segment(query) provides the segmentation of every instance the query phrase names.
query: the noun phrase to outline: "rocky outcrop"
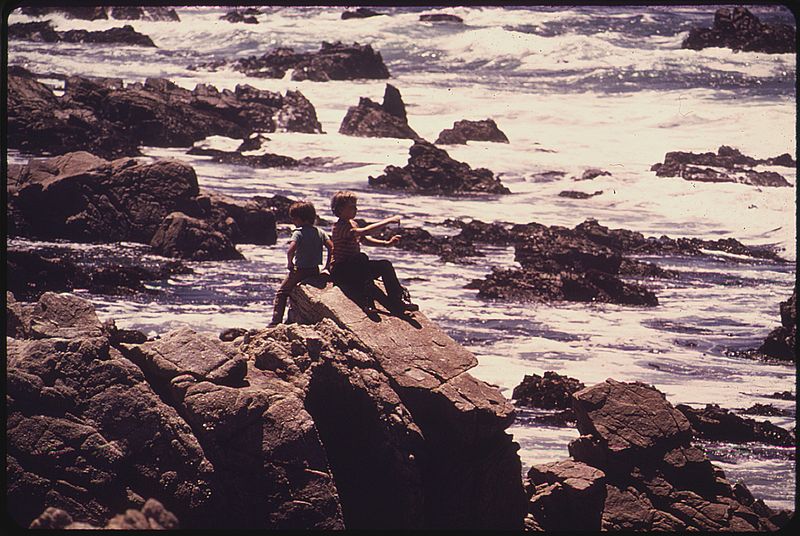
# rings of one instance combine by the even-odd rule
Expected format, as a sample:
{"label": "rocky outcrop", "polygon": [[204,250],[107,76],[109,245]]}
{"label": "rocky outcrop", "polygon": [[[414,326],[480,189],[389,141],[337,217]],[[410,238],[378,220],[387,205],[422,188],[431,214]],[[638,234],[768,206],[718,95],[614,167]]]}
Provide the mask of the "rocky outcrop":
{"label": "rocky outcrop", "polygon": [[794,446],[796,441],[794,434],[765,420],[757,423],[754,419],[740,417],[734,413],[715,404],[708,404],[702,409],[696,409],[684,404],[675,406],[690,422],[694,431],[698,437],[706,439],[741,443],[754,441],[779,446]]}
{"label": "rocky outcrop", "polygon": [[572,404],[572,394],[584,388],[584,384],[576,379],[561,375],[552,371],[546,371],[543,376],[526,374],[520,384],[513,389],[512,397],[518,405],[526,406],[543,409],[570,409]]}
{"label": "rocky outcrop", "polygon": [[497,390],[467,374],[476,359],[417,312],[411,319],[384,317],[380,326],[348,323],[360,310],[334,289],[312,294],[308,285],[297,288],[293,300],[305,295],[308,314],[329,316],[314,325],[288,325],[242,333],[230,344],[182,328],[148,341],[118,342],[98,319],[90,303],[67,294],[44,293],[38,303],[7,302],[7,319],[15,319],[20,329],[8,333],[7,509],[16,524],[46,528],[116,526],[115,514],[129,509],[127,520],[137,527],[170,517],[142,498],[151,497],[180,520],[180,528],[252,529],[447,528],[521,529],[525,503],[516,446],[504,431],[513,418],[513,409]]}
{"label": "rocky outcrop", "polygon": [[45,16],[54,13],[59,13],[69,18],[89,20],[104,20],[110,17],[117,20],[140,20],[163,21],[180,21],[179,17],[175,10],[171,8],[155,6],[121,6],[111,7],[99,6],[93,7],[71,6],[23,6],[19,8],[24,15],[35,17]]}
{"label": "rocky outcrop", "polygon": [[148,36],[135,31],[133,27],[129,25],[100,31],[74,30],[59,32],[54,30],[50,21],[35,22],[10,24],[8,36],[10,40],[19,40],[47,42],[92,43],[115,44],[150,47],[157,47]]}
{"label": "rocky outcrop", "polygon": [[568,190],[570,191],[562,191],[558,193],[559,197],[563,197],[575,199],[587,199],[596,196],[601,195],[604,191],[600,190],[590,193]]}
{"label": "rocky outcrop", "polygon": [[295,81],[308,80],[322,82],[333,80],[387,79],[390,75],[379,52],[374,51],[370,45],[361,45],[357,43],[346,45],[340,42],[333,43],[323,42],[319,51],[315,52],[300,53],[285,47],[273,49],[261,56],[251,56],[230,61],[223,60],[194,64],[187,67],[191,70],[215,70],[225,65],[250,77],[261,78],[285,78],[287,71],[292,70],[291,79]]}
{"label": "rocky outcrop", "polygon": [[[385,515],[404,519],[404,527],[521,529],[522,511],[522,489],[517,485],[519,464],[515,445],[504,431],[513,419],[513,408],[496,389],[472,377],[467,371],[477,363],[475,357],[442,332],[419,311],[400,318],[381,311],[378,322],[369,318],[337,288],[321,279],[299,287],[291,295],[293,313],[298,320],[309,323],[329,318],[354,339],[353,348],[367,349],[371,359],[331,363],[327,369],[338,387],[319,400],[328,412],[362,416],[359,420],[385,422],[380,433],[353,452],[352,443],[340,443],[335,455],[328,450],[337,485],[340,481],[337,471],[344,467],[358,468],[362,474],[375,474],[376,481],[365,487],[354,482],[340,488],[346,522],[348,517],[348,501],[354,500],[375,502],[369,512],[358,507],[358,515],[378,519]],[[392,386],[379,397],[389,396],[400,417],[384,416],[358,394],[367,377],[372,377],[368,384]],[[398,482],[393,486],[408,494],[401,502],[375,493],[383,486],[379,482]],[[336,429],[319,426],[323,440],[330,448]],[[396,427],[402,424],[415,434],[400,434],[406,439],[398,444]],[[346,401],[337,410],[324,400]],[[381,459],[393,460],[389,465]]]}
{"label": "rocky outcrop", "polygon": [[232,23],[258,24],[258,21],[254,15],[248,15],[241,11],[235,9],[228,12],[224,15],[220,17],[221,20],[225,20]]}
{"label": "rocky outcrop", "polygon": [[463,23],[463,19],[455,15],[447,14],[424,14],[419,16],[419,20],[423,22],[432,22],[436,23],[440,22],[447,23]]}
{"label": "rocky outcrop", "polygon": [[729,482],[720,468],[712,465],[701,449],[690,444],[692,426],[655,388],[639,383],[622,383],[610,379],[600,384],[580,390],[573,395],[573,406],[581,436],[568,445],[571,459],[532,467],[528,473],[526,485],[529,502],[526,528],[535,530],[714,531],[775,531],[789,521],[788,511],[774,512],[760,500],[754,498],[743,484]]}
{"label": "rocky outcrop", "polygon": [[385,168],[383,175],[368,178],[369,185],[376,188],[402,190],[414,193],[444,195],[480,193],[485,194],[506,194],[510,192],[490,170],[483,168],[472,169],[468,164],[454,160],[446,152],[423,140],[416,140],[409,150],[410,157],[407,165],[402,168],[390,165]]}
{"label": "rocky outcrop", "polygon": [[341,20],[354,19],[361,19],[376,16],[384,15],[384,13],[379,13],[367,8],[359,7],[352,11],[344,11],[341,15]]}
{"label": "rocky outcrop", "polygon": [[[745,155],[736,149],[726,146],[721,146],[716,154],[712,153],[696,153],[676,151],[666,153],[664,163],[656,163],[650,168],[660,177],[680,177],[686,180],[706,182],[732,182],[760,186],[778,187],[791,185],[784,177],[774,171],[756,171],[750,168],[760,165],[795,167],[797,162],[787,153],[768,159],[756,159]],[[702,168],[696,166],[712,166]]]}
{"label": "rocky outcrop", "polygon": [[91,293],[116,295],[131,294],[139,292],[150,292],[142,282],[164,280],[176,274],[192,273],[191,269],[176,261],[171,261],[154,268],[139,266],[107,265],[98,267],[79,264],[65,256],[43,256],[34,252],[11,249],[7,250],[7,290],[12,292],[19,299],[26,301],[36,300],[46,291],[61,292],[87,288]]}
{"label": "rocky outcrop", "polygon": [[479,121],[461,120],[454,123],[453,128],[442,130],[434,143],[437,144],[466,144],[468,140],[477,141],[485,141],[492,142],[509,143],[507,136],[500,130],[492,118]]}
{"label": "rocky outcrop", "polygon": [[758,352],[773,358],[789,361],[797,362],[797,347],[796,342],[797,320],[796,289],[787,301],[780,303],[781,326],[774,329],[767,337],[762,345],[758,348]]}
{"label": "rocky outcrop", "polygon": [[194,90],[182,89],[166,79],[147,79],[144,84],[137,82],[124,86],[121,79],[91,79],[75,76],[66,78],[64,97],[56,98],[50,89],[35,80],[32,74],[18,68],[9,72],[8,110],[9,146],[36,154],[44,152],[57,154],[84,149],[105,158],[139,155],[139,145],[167,147],[188,146],[211,135],[245,138],[254,131],[271,132],[278,130],[313,133],[322,132],[314,108],[299,92],[288,91],[286,96],[238,84],[234,90],[219,91],[213,86],[198,84]]}
{"label": "rocky outcrop", "polygon": [[610,172],[596,168],[588,168],[582,173],[581,177],[573,177],[573,180],[580,181],[591,180],[599,176],[609,176],[613,175]]}
{"label": "rocky outcrop", "polygon": [[34,520],[28,528],[33,529],[58,530],[92,530],[96,529],[113,530],[173,530],[179,528],[179,523],[175,515],[165,509],[159,501],[149,498],[140,509],[129,508],[123,514],[119,514],[110,519],[105,526],[99,527],[83,522],[75,522],[68,512],[55,507],[49,507],[38,517]]}
{"label": "rocky outcrop", "polygon": [[286,201],[279,196],[273,199],[260,197],[247,201],[240,201],[217,194],[200,191],[194,169],[179,161],[163,160],[150,164],[139,163],[134,159],[123,158],[109,162],[88,153],[76,152],[48,159],[32,159],[25,166],[10,166],[8,185],[9,198],[8,225],[10,236],[24,236],[41,239],[62,238],[80,242],[105,242],[128,241],[150,243],[157,229],[169,214],[176,211],[203,220],[217,232],[222,233],[229,242],[273,245],[277,238],[273,208],[277,206],[285,212]]}
{"label": "rocky outcrop", "polygon": [[154,251],[161,255],[196,260],[238,260],[243,258],[226,235],[216,230],[206,222],[189,216],[181,212],[173,212],[165,217],[151,239],[150,244]]}
{"label": "rocky outcrop", "polygon": [[693,28],[682,44],[682,48],[697,50],[709,47],[723,47],[735,50],[769,53],[796,53],[796,30],[793,26],[786,24],[764,24],[746,8],[741,7],[721,8],[716,11],[712,28]]}
{"label": "rocky outcrop", "polygon": [[364,137],[384,137],[410,139],[420,139],[417,134],[408,124],[405,105],[399,92],[393,85],[387,84],[385,90],[383,102],[380,106],[369,98],[361,97],[357,106],[349,108],[339,128],[341,134]]}

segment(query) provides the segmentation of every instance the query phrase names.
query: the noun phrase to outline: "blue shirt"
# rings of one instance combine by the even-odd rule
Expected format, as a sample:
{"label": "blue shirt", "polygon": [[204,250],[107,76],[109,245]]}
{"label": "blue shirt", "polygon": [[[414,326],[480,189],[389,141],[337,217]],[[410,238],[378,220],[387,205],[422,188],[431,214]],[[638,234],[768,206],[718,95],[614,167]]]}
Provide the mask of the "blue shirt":
{"label": "blue shirt", "polygon": [[325,231],[312,225],[305,225],[295,229],[291,236],[291,241],[297,244],[295,255],[295,265],[298,269],[317,268],[322,262],[323,257],[322,252],[323,245],[329,238]]}

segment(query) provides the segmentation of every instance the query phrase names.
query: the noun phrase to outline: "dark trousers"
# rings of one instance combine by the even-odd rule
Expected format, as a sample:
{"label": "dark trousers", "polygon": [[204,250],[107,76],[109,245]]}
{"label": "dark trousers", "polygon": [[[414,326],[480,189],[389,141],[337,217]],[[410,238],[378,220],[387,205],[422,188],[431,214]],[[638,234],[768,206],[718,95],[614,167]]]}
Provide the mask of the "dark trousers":
{"label": "dark trousers", "polygon": [[274,307],[272,323],[281,323],[282,321],[289,294],[299,283],[308,278],[313,277],[319,274],[319,269],[316,267],[312,268],[296,268],[289,273],[280,286],[276,294],[274,301]]}
{"label": "dark trousers", "polygon": [[366,304],[371,304],[372,300],[365,292],[365,287],[377,278],[381,278],[385,287],[387,295],[391,300],[400,300],[402,289],[394,268],[391,262],[387,260],[370,260],[366,254],[361,253],[346,260],[335,263],[331,269],[331,278],[335,285],[339,286],[346,292],[350,292],[363,297]]}

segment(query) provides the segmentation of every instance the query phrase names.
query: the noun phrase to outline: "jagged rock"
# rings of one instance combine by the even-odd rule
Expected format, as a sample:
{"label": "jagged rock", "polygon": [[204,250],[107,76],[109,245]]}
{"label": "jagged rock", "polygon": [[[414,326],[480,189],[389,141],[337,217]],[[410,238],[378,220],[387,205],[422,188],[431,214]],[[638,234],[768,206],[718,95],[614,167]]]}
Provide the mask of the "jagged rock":
{"label": "jagged rock", "polygon": [[10,24],[9,29],[9,40],[22,40],[42,42],[96,43],[117,44],[150,47],[156,47],[152,40],[147,36],[136,31],[129,25],[109,29],[101,31],[71,30],[60,32],[54,30],[52,23],[48,21]]}
{"label": "jagged rock", "polygon": [[463,19],[455,15],[447,14],[424,14],[419,16],[419,20],[423,22],[435,22],[458,23],[463,23]]}
{"label": "jagged rock", "polygon": [[237,10],[233,10],[228,12],[224,15],[220,17],[221,20],[225,20],[232,23],[258,24],[258,21],[255,16],[249,15],[249,16],[244,13]]}
{"label": "jagged rock", "polygon": [[361,97],[357,106],[349,108],[339,128],[341,134],[364,137],[385,137],[420,140],[416,132],[408,125],[405,107],[399,92],[394,86],[387,83],[382,106],[367,98]]}
{"label": "jagged rock", "polygon": [[770,395],[764,395],[768,398],[783,400],[795,400],[796,398],[795,394],[790,391],[785,391],[781,392],[776,392]]}
{"label": "jagged rock", "polygon": [[233,244],[226,235],[216,230],[210,225],[202,220],[188,216],[181,212],[173,212],[166,216],[153,235],[150,244],[155,252],[162,255],[197,260],[236,260],[243,259],[242,254],[236,250]]}
{"label": "jagged rock", "polygon": [[313,105],[298,92],[288,91],[286,96],[245,85],[237,85],[234,91],[226,89],[221,92],[214,87],[200,84],[192,91],[181,88],[166,79],[147,79],[144,84],[136,82],[124,86],[121,79],[89,79],[73,75],[66,79],[64,97],[56,98],[50,90],[22,69],[9,72],[9,94],[8,106],[10,147],[35,153],[48,152],[55,154],[78,150],[85,150],[106,158],[140,154],[138,148],[142,144],[165,147],[186,146],[213,135],[243,138],[255,131],[272,132],[278,129],[296,132],[319,133],[321,129]]}
{"label": "jagged rock", "polygon": [[[513,420],[513,408],[495,388],[475,379],[466,371],[476,364],[474,356],[436,328],[423,314],[416,312],[405,318],[382,314],[378,325],[339,290],[320,280],[297,287],[290,297],[297,318],[305,323],[330,318],[355,341],[350,344],[367,352],[369,357],[351,361],[336,373],[351,378],[337,383],[352,384],[357,379],[348,367],[376,367],[387,379],[404,410],[403,414],[422,432],[423,444],[410,452],[419,464],[413,473],[405,468],[404,489],[411,484],[422,498],[422,516],[415,519],[408,510],[405,526],[449,528],[521,528],[523,515],[521,508],[522,491],[517,483],[519,471],[514,445],[503,431]],[[360,466],[360,458],[345,444],[338,456],[347,456],[347,465]],[[361,473],[386,472],[379,463],[372,469],[361,468]],[[347,516],[347,499],[345,490],[340,488],[346,520]],[[385,511],[390,505],[378,498],[381,502],[376,511]],[[333,469],[337,474],[337,462],[331,454]],[[366,494],[367,490],[353,490],[348,493]],[[471,493],[477,489],[482,490],[480,494]]]}
{"label": "jagged rock", "polygon": [[242,165],[254,168],[274,168],[272,167],[287,168],[301,166],[301,162],[293,158],[287,156],[269,153],[257,155],[244,155],[237,151],[227,151],[195,146],[186,153],[194,155],[210,156],[212,161],[225,164]]}
{"label": "jagged rock", "polygon": [[780,303],[781,325],[773,330],[767,337],[764,342],[757,350],[760,353],[778,359],[797,362],[796,345],[797,317],[796,294],[796,290],[794,290],[791,297],[786,301]]}
{"label": "jagged rock", "polygon": [[530,468],[526,485],[529,502],[527,526],[551,530],[560,529],[650,531],[755,531],[776,530],[787,523],[789,518],[786,512],[774,512],[761,501],[754,498],[743,484],[730,484],[721,469],[711,464],[702,450],[690,445],[692,427],[681,412],[671,406],[662,393],[642,383],[623,383],[609,379],[602,383],[573,393],[573,407],[581,436],[569,444],[571,459]]}
{"label": "jagged rock", "polygon": [[112,19],[124,20],[180,21],[180,19],[174,9],[170,8],[154,6],[137,7],[131,6],[118,6],[108,8],[104,6],[91,7],[65,6],[24,6],[20,8],[22,13],[28,16],[39,17],[54,13],[59,13],[64,15],[68,18],[91,20],[104,20],[109,18],[109,11]]}
{"label": "jagged rock", "polygon": [[[761,172],[748,169],[758,165],[774,165],[795,167],[796,163],[790,155],[786,154],[766,159],[756,159],[745,155],[736,149],[726,146],[720,146],[717,153],[696,153],[676,151],[666,153],[663,163],[656,163],[650,168],[660,177],[679,177],[689,180],[708,182],[734,182],[758,186],[770,186],[774,187],[791,186],[786,179],[776,172],[768,171]],[[726,171],[720,171],[712,168],[722,168]],[[714,166],[712,167],[700,168],[696,166]]]}
{"label": "jagged rock", "polygon": [[599,176],[609,176],[613,175],[608,171],[602,170],[595,168],[587,168],[583,173],[580,178],[575,177],[574,180],[579,181],[591,180]]}
{"label": "jagged rock", "polygon": [[771,404],[763,404],[757,403],[742,411],[742,413],[751,415],[772,416],[790,416],[791,414],[789,411],[777,408]]}
{"label": "jagged rock", "polygon": [[105,20],[109,18],[105,7],[101,6],[96,6],[92,7],[86,6],[61,6],[55,7],[33,6],[24,6],[20,8],[22,14],[35,17],[44,16],[51,13],[58,13],[63,14],[66,18],[89,20]]}
{"label": "jagged rock", "polygon": [[[333,43],[323,42],[319,51],[312,53],[296,53],[292,48],[276,48],[259,57],[253,56],[236,60],[231,66],[235,70],[243,72],[247,76],[266,78],[283,78],[288,70],[293,69],[291,79],[295,81],[309,80],[322,82],[332,80],[377,79],[386,79],[390,76],[379,52],[374,51],[370,45],[360,45],[356,43],[346,45],[340,42]],[[217,68],[221,64],[213,62],[212,63],[195,65],[189,68]]]}
{"label": "jagged rock", "polygon": [[684,404],[680,404],[675,407],[683,413],[699,436],[707,439],[737,442],[745,442],[754,441],[781,446],[791,446],[795,444],[795,436],[790,432],[767,421],[758,422],[753,419],[740,417],[728,410],[721,408],[716,404],[707,404],[704,409],[695,409]]}
{"label": "jagged rock", "polygon": [[341,15],[341,20],[354,19],[354,18],[359,19],[366,18],[376,16],[384,15],[383,13],[379,13],[367,8],[360,7],[352,11],[344,11]]}
{"label": "jagged rock", "polygon": [[490,170],[483,168],[472,169],[468,164],[454,160],[446,152],[423,140],[416,140],[409,150],[410,157],[406,167],[388,166],[384,169],[384,174],[377,177],[369,176],[368,181],[370,185],[377,188],[396,189],[425,194],[455,194],[476,193],[505,194],[510,192]]}
{"label": "jagged rock", "polygon": [[219,339],[225,342],[230,342],[248,333],[248,330],[241,328],[228,328],[219,334]]}
{"label": "jagged rock", "polygon": [[682,48],[697,50],[709,47],[724,47],[736,50],[769,53],[796,53],[796,31],[794,27],[786,24],[764,24],[745,7],[734,7],[733,10],[726,8],[720,8],[715,12],[713,28],[693,28],[682,44]]}
{"label": "jagged rock", "polygon": [[95,529],[120,530],[171,530],[180,528],[176,516],[165,509],[161,503],[150,497],[140,510],[132,509],[126,510],[124,514],[119,514],[115,516],[103,527],[94,526],[88,523],[73,521],[72,517],[65,511],[58,508],[49,507],[30,524],[30,529],[68,530]]}
{"label": "jagged rock", "polygon": [[485,255],[478,250],[473,242],[463,238],[459,235],[454,237],[433,235],[424,229],[418,228],[403,227],[383,230],[372,235],[378,238],[387,239],[394,235],[399,235],[402,239],[395,245],[400,249],[428,254],[438,255],[443,262],[448,262],[464,264],[472,263],[471,257],[481,257]]}
{"label": "jagged rock", "polygon": [[264,245],[272,245],[277,242],[276,217],[273,208],[276,200],[257,196],[247,201],[242,201],[214,192],[202,190],[197,199],[200,206],[206,209],[204,215],[214,228],[227,236],[234,243],[246,243]]}
{"label": "jagged rock", "polygon": [[500,130],[492,118],[479,121],[462,120],[455,122],[452,129],[448,129],[442,130],[434,143],[437,144],[466,144],[467,140],[509,143],[507,136]]}
{"label": "jagged rock", "polygon": [[561,191],[558,195],[561,197],[565,197],[575,199],[587,199],[602,194],[603,192],[602,190],[592,193],[588,193],[577,191],[573,191]]}
{"label": "jagged rock", "polygon": [[119,20],[139,20],[162,21],[181,21],[175,10],[171,8],[155,6],[146,6],[142,7],[136,6],[117,6],[110,8],[110,17]]}
{"label": "jagged rock", "polygon": [[512,398],[520,405],[543,409],[566,409],[571,408],[571,395],[575,392],[584,388],[584,384],[576,379],[560,375],[552,371],[546,371],[543,376],[535,375],[525,375],[520,384],[515,387],[512,393]]}

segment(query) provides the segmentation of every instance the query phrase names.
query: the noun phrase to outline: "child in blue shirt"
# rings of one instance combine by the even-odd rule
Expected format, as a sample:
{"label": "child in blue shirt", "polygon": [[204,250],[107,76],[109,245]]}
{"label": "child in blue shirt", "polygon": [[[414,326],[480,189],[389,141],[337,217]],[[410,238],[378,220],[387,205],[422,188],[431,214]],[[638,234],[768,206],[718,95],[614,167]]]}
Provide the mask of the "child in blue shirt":
{"label": "child in blue shirt", "polygon": [[320,273],[319,266],[322,262],[322,250],[323,244],[327,249],[327,259],[324,269],[328,270],[330,266],[333,243],[325,231],[315,226],[316,214],[315,207],[310,202],[295,202],[289,208],[289,215],[293,223],[297,228],[293,231],[287,255],[289,273],[282,283],[275,296],[273,316],[269,327],[274,327],[282,322],[289,293],[301,282]]}

